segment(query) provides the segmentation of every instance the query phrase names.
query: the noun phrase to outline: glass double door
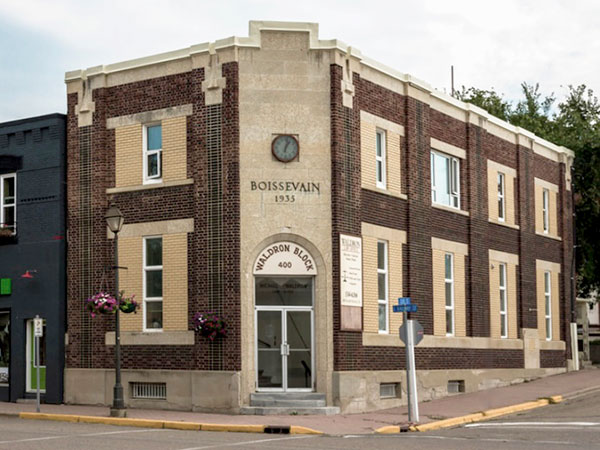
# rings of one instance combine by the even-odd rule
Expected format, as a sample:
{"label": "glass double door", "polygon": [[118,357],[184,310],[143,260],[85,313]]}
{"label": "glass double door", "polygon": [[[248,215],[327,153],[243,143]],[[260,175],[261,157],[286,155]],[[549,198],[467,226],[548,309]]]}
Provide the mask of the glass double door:
{"label": "glass double door", "polygon": [[263,391],[313,391],[314,382],[313,325],[314,321],[313,300],[313,277],[262,277],[255,280],[256,323],[257,389]]}
{"label": "glass double door", "polygon": [[258,360],[257,385],[259,389],[284,391],[293,390],[312,390],[313,383],[312,378],[312,330],[313,314],[312,309],[282,309],[257,309],[257,346]]}

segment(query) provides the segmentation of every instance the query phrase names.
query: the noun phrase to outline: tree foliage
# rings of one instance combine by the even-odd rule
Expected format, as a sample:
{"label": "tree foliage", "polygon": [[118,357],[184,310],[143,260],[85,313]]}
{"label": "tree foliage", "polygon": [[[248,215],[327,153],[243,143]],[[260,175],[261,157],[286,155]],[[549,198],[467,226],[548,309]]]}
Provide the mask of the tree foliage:
{"label": "tree foliage", "polygon": [[573,186],[575,200],[577,257],[576,266],[578,295],[586,297],[592,292],[600,293],[600,103],[592,90],[583,85],[575,87],[570,85],[567,96],[555,107],[556,99],[554,95],[543,96],[538,85],[521,84],[523,98],[514,104],[504,99],[503,94],[498,94],[493,88],[489,90],[462,87],[455,95],[461,100],[471,103],[512,124],[528,130],[549,141],[566,147],[576,152],[573,171]]}

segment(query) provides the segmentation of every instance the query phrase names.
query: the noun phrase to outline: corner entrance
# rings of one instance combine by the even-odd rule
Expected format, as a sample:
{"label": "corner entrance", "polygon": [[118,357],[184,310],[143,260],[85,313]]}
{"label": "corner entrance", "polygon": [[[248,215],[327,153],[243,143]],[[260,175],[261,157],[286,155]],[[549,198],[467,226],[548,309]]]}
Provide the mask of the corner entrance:
{"label": "corner entrance", "polygon": [[266,248],[257,259],[254,269],[255,300],[256,384],[257,391],[270,392],[313,391],[315,374],[314,353],[314,280],[316,273],[315,265],[311,255],[303,247],[291,242],[279,242]]}

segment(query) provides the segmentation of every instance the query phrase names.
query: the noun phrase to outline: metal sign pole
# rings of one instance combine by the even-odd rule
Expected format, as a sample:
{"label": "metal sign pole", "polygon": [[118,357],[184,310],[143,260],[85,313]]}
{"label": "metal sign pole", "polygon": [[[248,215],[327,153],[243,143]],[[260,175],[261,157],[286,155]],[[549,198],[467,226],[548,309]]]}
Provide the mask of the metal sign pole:
{"label": "metal sign pole", "polygon": [[419,423],[418,399],[417,397],[416,374],[414,346],[414,324],[412,319],[407,319],[407,341],[406,345],[407,361],[407,375],[410,380],[408,384],[408,389],[410,393],[409,398],[409,422]]}
{"label": "metal sign pole", "polygon": [[39,414],[40,410],[40,367],[39,340],[39,336],[35,336],[36,358],[36,384],[37,388],[36,397],[36,410]]}
{"label": "metal sign pole", "polygon": [[[408,419],[409,423],[414,423],[412,402],[411,373],[410,354],[411,356],[410,348],[410,344],[411,340],[409,336],[410,336],[410,331],[411,330],[407,329],[407,341],[405,342],[406,360],[406,380],[407,386],[406,388],[408,404]],[[403,317],[404,323],[409,324],[408,317],[408,313],[404,310]]]}

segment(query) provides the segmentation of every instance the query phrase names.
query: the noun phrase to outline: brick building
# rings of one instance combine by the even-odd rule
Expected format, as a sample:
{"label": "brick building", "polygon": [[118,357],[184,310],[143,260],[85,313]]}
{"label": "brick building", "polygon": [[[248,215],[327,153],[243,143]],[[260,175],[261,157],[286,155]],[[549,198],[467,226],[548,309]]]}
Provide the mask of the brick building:
{"label": "brick building", "polygon": [[[126,401],[129,406],[251,412],[259,393],[317,392],[328,406],[351,412],[396,406],[404,402],[404,350],[396,334],[401,318],[391,310],[396,297],[409,296],[420,306],[416,315],[426,334],[416,351],[420,397],[429,398],[455,390],[469,391],[567,370],[570,361],[571,273],[572,248],[570,170],[574,154],[437,91],[421,81],[373,61],[338,40],[318,40],[316,24],[251,22],[249,37],[225,39],[164,54],[66,73],[68,108],[68,278],[68,339],[64,394],[68,402],[110,404],[112,396],[114,328],[111,318],[90,318],[83,309],[83,300],[101,287],[113,288],[105,269],[112,259],[112,238],[102,218],[111,201],[125,214],[125,224],[119,238],[120,287],[142,299],[142,312],[123,318],[121,339]],[[193,331],[192,315],[211,310],[225,317],[229,334],[213,342]]]}

